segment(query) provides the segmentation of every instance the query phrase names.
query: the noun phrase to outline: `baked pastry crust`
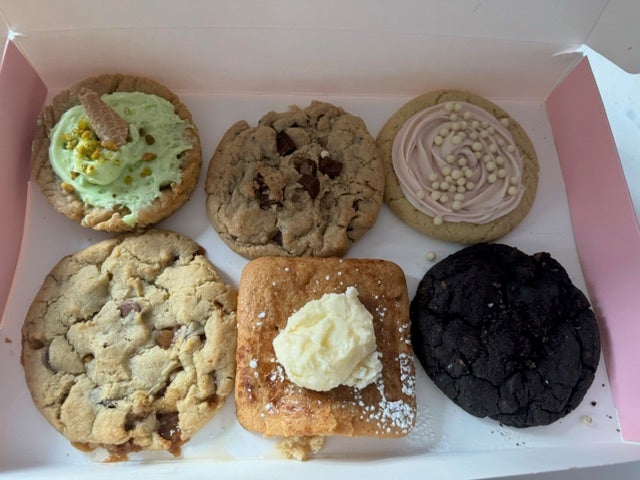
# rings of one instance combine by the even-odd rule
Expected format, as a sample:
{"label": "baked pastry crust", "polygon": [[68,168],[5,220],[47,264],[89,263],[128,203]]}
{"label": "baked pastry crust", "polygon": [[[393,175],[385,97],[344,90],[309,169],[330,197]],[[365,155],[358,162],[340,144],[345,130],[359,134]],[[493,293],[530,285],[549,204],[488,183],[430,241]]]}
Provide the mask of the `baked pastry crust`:
{"label": "baked pastry crust", "polygon": [[257,126],[251,127],[246,121],[240,121],[231,126],[221,140],[209,164],[205,187],[207,198],[206,208],[212,225],[226,244],[238,254],[251,259],[263,256],[341,256],[374,225],[383,200],[384,182],[383,167],[375,141],[362,120],[329,103],[314,101],[307,108],[292,107],[284,113],[269,112],[262,117]]}
{"label": "baked pastry crust", "polygon": [[[377,141],[383,160],[386,181],[384,200],[399,218],[417,231],[441,240],[466,244],[480,243],[493,241],[505,235],[515,228],[526,216],[533,204],[537,188],[539,167],[535,150],[528,136],[520,124],[501,108],[485,98],[466,91],[442,89],[429,92],[412,99],[396,111],[387,121],[377,136]],[[521,153],[523,164],[522,182],[525,187],[524,196],[516,209],[494,220],[484,224],[465,222],[444,222],[436,224],[433,217],[415,208],[404,196],[392,162],[392,147],[396,135],[406,121],[417,113],[431,106],[452,101],[464,101],[483,108],[497,118],[510,118],[510,123],[507,127]]]}
{"label": "baked pastry crust", "polygon": [[48,274],[29,308],[22,330],[22,360],[26,381],[36,406],[48,421],[76,447],[87,450],[103,447],[109,451],[112,460],[123,460],[128,452],[140,450],[168,450],[177,455],[182,445],[217,412],[233,389],[235,370],[236,290],[225,284],[198,244],[182,235],[170,231],[150,230],[140,236],[126,235],[102,241],[63,259]]}
{"label": "baked pastry crust", "polygon": [[[53,97],[51,104],[44,107],[38,118],[33,145],[31,165],[32,175],[51,205],[59,212],[86,227],[96,230],[111,232],[125,232],[144,229],[169,216],[188,200],[195,188],[200,172],[202,157],[199,135],[188,109],[173,92],[166,87],[149,78],[120,74],[106,74],[82,80]],[[65,112],[74,106],[80,104],[79,95],[82,88],[87,88],[100,95],[116,92],[139,92],[156,95],[167,100],[174,106],[176,115],[188,122],[191,126],[187,131],[192,148],[180,154],[181,164],[181,180],[163,188],[151,204],[139,211],[137,221],[132,225],[124,222],[122,217],[130,212],[115,208],[99,208],[84,203],[77,193],[67,191],[61,187],[61,181],[54,172],[49,159],[50,133]]]}
{"label": "baked pastry crust", "polygon": [[[396,437],[406,435],[415,423],[416,402],[414,389],[415,374],[409,334],[408,299],[404,273],[396,264],[382,260],[319,258],[264,257],[248,263],[241,274],[238,302],[238,340],[235,396],[237,418],[243,427],[267,436],[304,437],[336,435],[355,436]],[[362,389],[340,386],[325,392],[314,391],[296,386],[287,378],[283,367],[277,362],[272,343],[279,330],[285,328],[289,315],[309,301],[331,292],[342,293],[351,284],[358,288],[360,300],[372,315],[378,350],[382,355],[382,377]]]}

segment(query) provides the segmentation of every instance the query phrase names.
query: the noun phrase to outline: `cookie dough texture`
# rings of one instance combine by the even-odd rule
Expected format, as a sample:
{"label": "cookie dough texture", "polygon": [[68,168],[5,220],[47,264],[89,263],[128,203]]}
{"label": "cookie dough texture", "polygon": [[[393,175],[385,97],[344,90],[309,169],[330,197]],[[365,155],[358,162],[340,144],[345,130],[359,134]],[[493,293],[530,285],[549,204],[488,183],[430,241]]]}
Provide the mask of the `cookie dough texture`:
{"label": "cookie dough texture", "polygon": [[46,277],[29,310],[22,331],[22,359],[26,380],[36,406],[49,422],[78,448],[89,450],[99,447],[107,449],[115,460],[126,458],[128,452],[140,450],[168,450],[177,455],[185,442],[215,414],[233,388],[235,369],[235,333],[236,291],[226,284],[195,242],[174,232],[151,230],[140,236],[127,235],[103,241],[62,259]]}
{"label": "cookie dough texture", "polygon": [[513,247],[499,244],[480,244],[463,249],[439,262],[425,274],[411,303],[412,340],[415,353],[426,372],[438,387],[459,406],[477,417],[489,417],[509,426],[524,427],[549,424],[565,416],[579,405],[593,380],[600,356],[600,340],[597,322],[585,295],[573,285],[564,268],[547,253],[537,253],[530,256]]}
{"label": "cookie dough texture", "polygon": [[[527,134],[517,121],[501,108],[483,97],[465,91],[444,89],[426,93],[409,101],[394,113],[385,124],[377,136],[377,141],[383,160],[386,181],[385,186],[384,200],[399,218],[417,231],[441,240],[466,244],[482,243],[497,240],[511,231],[522,221],[532,207],[536,194],[539,170],[536,152]],[[434,105],[452,101],[463,101],[481,107],[498,118],[508,117],[510,121],[507,128],[510,132],[521,154],[523,161],[523,173],[522,182],[526,189],[519,206],[511,212],[485,224],[462,222],[444,222],[438,225],[434,223],[433,218],[417,209],[405,198],[392,164],[392,147],[395,136],[405,122],[415,114]]]}
{"label": "cookie dough texture", "polygon": [[[381,260],[318,258],[263,257],[252,261],[244,268],[240,281],[238,303],[238,341],[235,395],[237,419],[244,428],[268,436],[294,437],[286,445],[295,446],[319,436],[339,435],[350,436],[398,437],[406,435],[414,427],[416,410],[414,364],[409,334],[408,297],[404,273],[395,264]],[[357,286],[360,300],[372,315],[378,350],[381,354],[382,372],[375,382],[363,388],[341,386],[322,392],[299,387],[290,381],[274,353],[273,340],[286,325],[288,316],[311,300],[319,298],[326,293],[341,293],[350,285]],[[305,455],[290,453],[295,458]]]}
{"label": "cookie dough texture", "polygon": [[87,204],[74,192],[69,192],[61,187],[61,181],[54,172],[49,160],[50,132],[66,111],[76,105],[80,104],[79,93],[85,87],[100,95],[116,92],[139,92],[156,95],[169,101],[175,108],[175,114],[193,125],[192,116],[188,109],[172,91],[160,84],[148,78],[121,74],[105,74],[83,80],[53,97],[51,104],[44,107],[39,116],[33,144],[31,165],[32,175],[51,205],[59,212],[86,227],[96,230],[111,232],[125,232],[144,229],[169,216],[188,200],[195,188],[199,176],[202,159],[199,136],[195,126],[187,130],[192,148],[181,153],[181,180],[161,189],[159,194],[150,205],[140,210],[135,224],[131,225],[122,220],[128,212],[117,207],[111,208],[98,208]]}
{"label": "cookie dough texture", "polygon": [[270,112],[263,116],[254,128],[244,121],[236,122],[224,135],[211,159],[206,179],[207,211],[212,225],[227,245],[237,253],[248,258],[264,256],[340,256],[374,225],[382,202],[384,187],[384,176],[382,164],[375,141],[362,120],[331,104],[315,101],[305,108],[292,107],[285,113]]}

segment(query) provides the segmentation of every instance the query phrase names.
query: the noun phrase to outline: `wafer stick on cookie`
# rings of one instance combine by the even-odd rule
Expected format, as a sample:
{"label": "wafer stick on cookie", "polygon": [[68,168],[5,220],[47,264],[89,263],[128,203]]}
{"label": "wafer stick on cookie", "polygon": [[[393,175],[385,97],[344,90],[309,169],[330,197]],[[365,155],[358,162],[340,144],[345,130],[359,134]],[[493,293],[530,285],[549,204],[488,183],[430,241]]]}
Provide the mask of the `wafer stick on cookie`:
{"label": "wafer stick on cookie", "polygon": [[81,103],[84,107],[90,123],[98,137],[106,148],[111,143],[115,148],[125,144],[128,134],[129,128],[127,123],[108,105],[103,101],[97,93],[90,89],[86,88],[82,88],[79,92],[78,96]]}

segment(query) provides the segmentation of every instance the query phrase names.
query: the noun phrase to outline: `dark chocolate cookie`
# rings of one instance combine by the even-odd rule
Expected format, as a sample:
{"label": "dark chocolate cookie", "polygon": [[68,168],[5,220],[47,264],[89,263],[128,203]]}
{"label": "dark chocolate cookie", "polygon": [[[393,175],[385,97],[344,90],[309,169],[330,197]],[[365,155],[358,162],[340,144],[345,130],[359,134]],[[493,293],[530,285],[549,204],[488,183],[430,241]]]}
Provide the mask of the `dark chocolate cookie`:
{"label": "dark chocolate cookie", "polygon": [[563,417],[578,406],[592,382],[600,358],[600,340],[597,322],[586,296],[573,285],[564,268],[547,253],[537,253],[530,256],[513,247],[499,244],[477,244],[452,254],[431,268],[422,279],[410,307],[413,346],[418,359],[436,385],[459,406],[477,417],[489,417],[509,426],[524,427],[549,424]]}

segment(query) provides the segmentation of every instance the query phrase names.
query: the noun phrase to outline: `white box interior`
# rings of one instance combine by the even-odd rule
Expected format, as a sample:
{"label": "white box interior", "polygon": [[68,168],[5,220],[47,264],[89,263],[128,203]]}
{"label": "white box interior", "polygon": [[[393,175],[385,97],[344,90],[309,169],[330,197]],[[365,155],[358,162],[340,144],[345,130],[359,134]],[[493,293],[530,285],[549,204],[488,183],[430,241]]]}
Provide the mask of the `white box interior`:
{"label": "white box interior", "polygon": [[[224,131],[239,118],[254,124],[263,113],[318,99],[332,102],[363,118],[374,137],[394,110],[414,95],[435,87],[464,88],[486,96],[502,106],[524,126],[536,149],[541,167],[539,189],[534,206],[521,225],[500,241],[530,252],[545,250],[561,261],[578,288],[586,289],[575,247],[562,176],[543,99],[576,61],[577,55],[556,53],[574,50],[602,28],[597,21],[618,2],[587,0],[524,2],[490,1],[485,2],[403,1],[392,3],[356,1],[183,2],[178,6],[116,0],[98,17],[92,14],[95,7],[79,1],[50,2],[4,0],[0,34],[15,33],[15,41],[49,87],[50,96],[87,75],[116,71],[148,75],[174,89],[192,112],[202,140],[203,168],[197,190],[185,207],[157,226],[181,231],[204,246],[211,261],[236,285],[246,260],[227,249],[209,224],[204,207],[204,177],[208,162]],[[133,461],[116,466],[97,463],[103,454],[87,455],[78,451],[48,425],[33,406],[20,368],[20,329],[25,313],[46,274],[59,258],[108,236],[79,227],[50,208],[36,185],[30,183],[21,253],[0,330],[0,383],[4,384],[0,412],[0,476],[32,478],[84,473],[98,478],[143,473],[158,475],[225,476],[259,472],[262,477],[348,475],[365,472],[374,479],[401,471],[426,470],[432,478],[478,478],[607,464],[640,459],[640,447],[622,442],[603,361],[581,407],[551,426],[518,430],[468,415],[439,393],[417,363],[419,412],[417,428],[405,440],[331,439],[318,459],[302,464],[281,461],[274,442],[244,431],[235,420],[233,400],[183,448],[183,459],[173,460],[169,454],[132,455]],[[434,250],[440,259],[460,247],[431,239],[409,229],[385,205],[374,228],[350,250],[348,256],[387,258],[404,267],[411,298],[429,263],[424,254]]]}

